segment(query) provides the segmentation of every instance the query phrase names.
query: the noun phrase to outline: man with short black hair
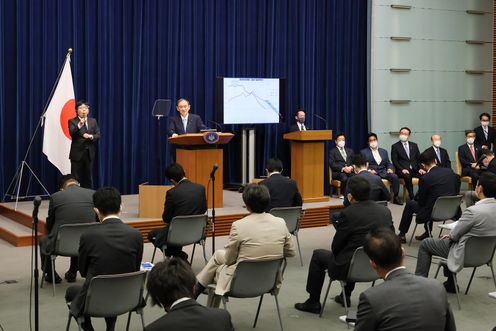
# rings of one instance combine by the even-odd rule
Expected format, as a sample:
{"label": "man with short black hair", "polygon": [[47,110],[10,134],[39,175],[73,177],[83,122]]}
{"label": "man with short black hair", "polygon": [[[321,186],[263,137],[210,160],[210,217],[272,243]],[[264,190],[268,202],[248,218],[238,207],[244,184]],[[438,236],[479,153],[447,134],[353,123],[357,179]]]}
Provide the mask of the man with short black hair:
{"label": "man with short black hair", "polygon": [[[353,176],[349,181],[348,201],[352,204],[339,213],[333,214],[332,223],[337,231],[331,245],[332,250],[320,249],[314,250],[309,267],[306,288],[310,296],[304,303],[295,303],[295,308],[302,311],[318,314],[321,309],[320,296],[325,277],[326,269],[332,280],[346,280],[350,263],[355,250],[364,244],[366,235],[371,229],[382,226],[390,228],[394,231],[391,213],[388,208],[373,201],[369,200],[370,185],[366,179],[360,176]],[[356,283],[347,282],[344,290],[348,306],[350,306],[350,297]],[[345,305],[341,294],[333,298],[338,304]]]}
{"label": "man with short black hair", "polygon": [[496,148],[496,129],[490,126],[491,115],[485,112],[479,115],[481,125],[475,128],[474,131],[476,135],[475,139],[475,143],[480,146],[484,150],[490,150],[492,145],[495,150]]}
{"label": "man with short black hair", "polygon": [[189,100],[184,98],[180,98],[176,103],[176,109],[178,113],[178,116],[169,116],[169,136],[174,137],[182,134],[193,133],[198,133],[202,130],[207,128],[203,123],[199,115],[191,114],[189,113],[191,106]]}
{"label": "man with short black hair", "polygon": [[[87,278],[83,286],[75,285],[68,288],[65,296],[66,302],[70,303],[70,309],[72,314],[77,317],[83,313],[86,296],[92,278],[99,275],[118,274],[139,271],[143,253],[143,237],[139,231],[122,222],[119,218],[122,206],[121,195],[115,187],[104,187],[97,190],[92,197],[96,212],[101,224],[90,229],[83,233],[80,239],[79,250],[79,269],[82,276]],[[108,331],[114,330],[117,317],[107,317],[106,322]],[[90,317],[86,316],[82,326],[84,330],[93,330]]]}
{"label": "man with short black hair", "polygon": [[479,177],[480,173],[480,166],[478,162],[482,152],[481,146],[476,143],[476,135],[475,131],[471,130],[467,130],[465,133],[466,144],[464,144],[458,147],[458,156],[461,164],[462,170],[461,176],[470,176],[472,180],[472,185],[475,186]]}
{"label": "man with short black hair", "polygon": [[270,201],[267,212],[273,208],[288,207],[301,206],[303,202],[295,180],[284,176],[281,174],[283,169],[282,162],[278,159],[272,158],[267,161],[266,170],[268,174],[268,178],[260,182],[259,185],[264,185],[269,189],[270,197]]}
{"label": "man with short black hair", "polygon": [[[162,217],[165,227],[160,229],[155,229],[149,232],[148,236],[148,240],[154,244],[157,248],[162,249],[166,242],[168,234],[168,227],[173,218],[177,216],[199,215],[207,213],[207,206],[205,190],[203,185],[191,182],[185,175],[183,167],[177,163],[173,163],[165,169],[165,175],[172,183],[174,187],[167,191],[164,205],[164,209]],[[178,256],[187,259],[187,254],[182,251],[182,247],[167,246],[164,252],[165,256]]]}
{"label": "man with short black hair", "polygon": [[424,225],[425,231],[422,235],[414,237],[418,240],[422,240],[428,237],[428,228],[432,229],[432,222],[430,219],[433,207],[437,199],[442,196],[453,196],[457,194],[457,187],[459,187],[459,179],[451,168],[443,168],[436,165],[434,152],[429,149],[420,154],[419,161],[426,173],[420,179],[418,192],[414,199],[407,202],[403,211],[399,229],[399,235],[401,243],[406,243],[405,236],[409,229],[413,218],[413,214],[416,214],[416,222]]}
{"label": "man with short black hair", "polygon": [[[39,240],[40,247],[41,263],[43,269],[45,281],[50,282],[60,283],[61,279],[54,269],[55,279],[52,279],[52,273],[50,259],[50,255],[54,248],[59,227],[66,224],[85,223],[95,222],[97,218],[94,210],[93,199],[94,190],[82,188],[74,175],[68,174],[60,177],[58,181],[58,186],[60,191],[55,193],[50,196],[48,215],[46,219],[46,227],[49,234]],[[70,283],[75,282],[78,269],[78,257],[71,257],[69,270],[65,274],[65,279]]]}
{"label": "man with short black hair", "polygon": [[294,122],[290,127],[289,132],[300,131],[305,131],[310,129],[306,123],[305,124],[306,116],[304,108],[300,108],[296,110],[294,118]]}
{"label": "man with short black hair", "polygon": [[229,239],[225,249],[216,251],[207,264],[197,276],[198,283],[196,292],[198,296],[209,284],[216,283],[215,295],[221,296],[230,290],[231,279],[238,262],[245,260],[259,260],[273,258],[291,257],[295,255],[292,239],[284,220],[265,212],[270,202],[269,190],[264,185],[250,184],[244,188],[242,198],[250,215],[232,223]]}
{"label": "man with short black hair", "polygon": [[446,258],[448,262],[445,271],[445,275],[449,278],[444,284],[448,292],[455,293],[454,278],[450,272],[458,272],[463,268],[464,262],[464,254],[465,244],[468,238],[473,237],[477,237],[496,236],[496,224],[495,220],[496,210],[496,175],[490,172],[483,172],[480,177],[475,190],[480,200],[472,206],[465,209],[452,231],[440,239],[429,238],[423,241],[419,249],[416,270],[416,275],[428,277],[431,261],[433,255]]}
{"label": "man with short black hair", "polygon": [[367,234],[364,249],[370,260],[370,265],[384,281],[382,284],[370,288],[360,294],[355,331],[394,330],[410,331],[425,330],[456,330],[454,318],[445,291],[436,280],[427,279],[413,275],[404,268],[404,259],[405,253],[397,236],[388,228],[377,228]]}
{"label": "man with short black hair", "polygon": [[[482,159],[482,163],[486,169],[481,172],[483,172],[487,171],[496,174],[496,160],[494,152],[488,149],[485,149],[481,154],[485,157]],[[464,196],[465,204],[467,208],[474,205],[476,202],[480,200],[476,192],[474,191],[466,191]]]}
{"label": "man with short black hair", "polygon": [[185,331],[201,330],[206,331],[230,331],[234,329],[231,322],[231,318],[228,311],[214,308],[208,308],[201,305],[193,299],[196,279],[190,265],[182,259],[173,258],[157,263],[147,276],[147,288],[152,300],[152,303],[164,308],[167,314],[156,320],[145,328],[146,331],[178,330]]}
{"label": "man with short black hair", "polygon": [[341,192],[344,196],[346,193],[347,182],[350,177],[353,176],[353,168],[351,158],[354,154],[353,150],[349,148],[345,147],[346,143],[346,137],[344,133],[338,133],[335,138],[335,147],[330,150],[329,155],[329,166],[332,172],[332,179],[339,180],[341,183]]}

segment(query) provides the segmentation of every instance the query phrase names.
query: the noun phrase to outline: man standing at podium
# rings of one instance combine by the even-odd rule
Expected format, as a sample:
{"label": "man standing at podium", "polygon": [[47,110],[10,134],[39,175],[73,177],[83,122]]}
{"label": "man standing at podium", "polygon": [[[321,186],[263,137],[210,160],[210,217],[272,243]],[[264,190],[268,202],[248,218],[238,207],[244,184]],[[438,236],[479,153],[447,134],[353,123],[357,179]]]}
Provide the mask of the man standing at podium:
{"label": "man standing at podium", "polygon": [[310,130],[310,129],[305,123],[305,114],[306,116],[304,109],[300,108],[295,113],[295,123],[290,126],[290,128],[289,132]]}
{"label": "man standing at podium", "polygon": [[170,118],[169,123],[169,136],[175,137],[181,134],[194,133],[198,133],[202,130],[207,128],[203,123],[200,116],[193,114],[188,114],[191,107],[189,101],[186,99],[182,98],[177,101],[176,106],[177,111],[179,116],[174,116]]}

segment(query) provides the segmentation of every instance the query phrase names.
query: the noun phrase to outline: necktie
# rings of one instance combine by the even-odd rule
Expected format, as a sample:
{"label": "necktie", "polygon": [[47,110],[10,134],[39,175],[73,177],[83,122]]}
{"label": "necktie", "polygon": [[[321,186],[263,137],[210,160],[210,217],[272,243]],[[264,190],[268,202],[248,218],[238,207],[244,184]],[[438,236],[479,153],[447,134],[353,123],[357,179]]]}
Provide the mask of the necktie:
{"label": "necktie", "polygon": [[187,119],[182,118],[184,119],[182,119],[184,130],[185,134],[186,133],[187,125]]}
{"label": "necktie", "polygon": [[306,131],[305,125],[303,123],[301,126],[301,131]]}
{"label": "necktie", "polygon": [[471,146],[470,144],[470,149],[473,160],[475,161],[476,159],[474,147],[473,143]]}
{"label": "necktie", "polygon": [[345,148],[339,148],[341,155],[346,162],[347,157],[346,153],[344,149]]}
{"label": "necktie", "polygon": [[407,143],[404,143],[404,148],[408,158],[410,158],[410,155],[408,145]]}
{"label": "necktie", "polygon": [[488,138],[488,128],[487,127],[483,127],[483,129],[486,141]]}
{"label": "necktie", "polygon": [[439,161],[440,163],[441,161],[440,151],[439,148],[435,148],[436,154]]}

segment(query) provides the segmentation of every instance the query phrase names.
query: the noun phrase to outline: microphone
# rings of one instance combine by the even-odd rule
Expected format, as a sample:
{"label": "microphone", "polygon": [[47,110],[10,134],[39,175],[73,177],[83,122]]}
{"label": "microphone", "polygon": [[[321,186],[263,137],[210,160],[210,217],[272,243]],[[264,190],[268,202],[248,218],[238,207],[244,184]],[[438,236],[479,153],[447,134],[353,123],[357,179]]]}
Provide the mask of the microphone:
{"label": "microphone", "polygon": [[210,174],[210,178],[213,178],[218,168],[218,164],[216,163],[214,163],[212,170]]}
{"label": "microphone", "polygon": [[217,128],[218,132],[222,132],[222,128],[220,124],[217,122],[210,120],[207,119],[207,123],[208,122],[215,124]]}
{"label": "microphone", "polygon": [[33,219],[37,219],[38,215],[39,206],[40,206],[42,200],[40,196],[36,196],[33,201],[34,207],[32,214]]}
{"label": "microphone", "polygon": [[327,120],[324,118],[316,114],[313,114],[313,116],[324,122],[324,126],[326,129],[327,125]]}

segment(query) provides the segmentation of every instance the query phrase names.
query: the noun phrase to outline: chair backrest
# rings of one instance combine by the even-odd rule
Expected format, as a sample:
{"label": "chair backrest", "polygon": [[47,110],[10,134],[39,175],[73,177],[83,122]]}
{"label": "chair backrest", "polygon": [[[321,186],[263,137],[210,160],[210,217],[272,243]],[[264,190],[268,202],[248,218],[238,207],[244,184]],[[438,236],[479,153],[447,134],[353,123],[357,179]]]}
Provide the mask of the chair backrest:
{"label": "chair backrest", "polygon": [[285,220],[289,233],[293,233],[299,229],[300,222],[302,211],[302,206],[296,207],[274,208],[270,209],[270,214],[277,217],[283,218]]}
{"label": "chair backrest", "polygon": [[167,241],[167,245],[174,246],[186,246],[191,244],[196,243],[206,238],[206,228],[208,219],[208,215],[191,215],[187,216],[177,216],[172,219],[169,225]]}
{"label": "chair backrest", "polygon": [[141,302],[146,274],[145,270],[128,273],[109,275],[100,275],[92,278],[87,292],[83,315],[95,317],[106,317],[117,316],[128,312],[138,307]]}
{"label": "chair backrest", "polygon": [[56,240],[55,244],[55,248],[52,254],[62,256],[69,256],[73,257],[79,255],[79,248],[80,238],[82,234],[92,227],[100,225],[100,223],[93,222],[91,223],[84,223],[66,224],[62,225],[58,228]]}
{"label": "chair backrest", "polygon": [[496,236],[490,236],[486,237],[469,237],[465,243],[464,262],[464,267],[476,267],[485,264],[489,263],[493,258],[495,252],[496,246]]}
{"label": "chair backrest", "polygon": [[245,298],[256,297],[266,293],[275,288],[279,275],[283,258],[278,259],[262,260],[245,260],[238,263],[231,282],[231,286],[229,292],[225,294],[232,297]]}
{"label": "chair backrest", "polygon": [[369,258],[364,251],[362,247],[358,247],[355,251],[351,260],[347,278],[348,281],[357,282],[371,282],[380,279],[376,272],[372,268],[369,261]]}
{"label": "chair backrest", "polygon": [[457,150],[455,154],[456,166],[456,175],[457,173],[460,177],[462,173],[462,168],[461,163],[459,157],[458,151]]}
{"label": "chair backrest", "polygon": [[454,196],[444,196],[438,197],[433,207],[431,215],[431,220],[436,221],[443,221],[453,219],[457,213],[461,203],[462,195],[458,195]]}

